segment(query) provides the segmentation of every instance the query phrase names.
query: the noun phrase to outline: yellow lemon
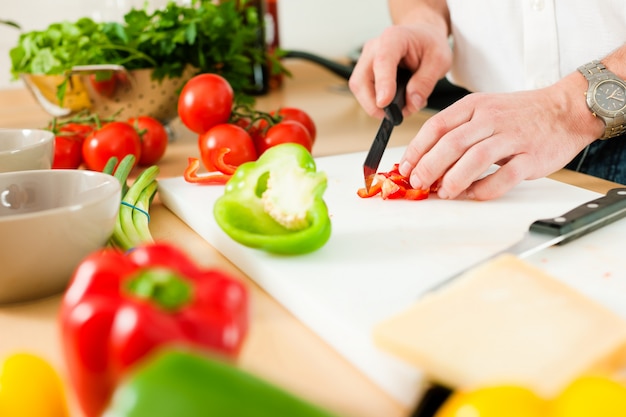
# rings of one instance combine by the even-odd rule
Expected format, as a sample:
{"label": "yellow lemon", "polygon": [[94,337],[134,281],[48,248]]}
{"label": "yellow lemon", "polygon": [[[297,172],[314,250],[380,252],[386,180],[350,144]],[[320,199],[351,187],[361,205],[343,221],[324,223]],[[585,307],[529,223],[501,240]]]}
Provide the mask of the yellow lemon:
{"label": "yellow lemon", "polygon": [[26,353],[17,353],[8,357],[0,367],[0,417],[68,417],[68,409],[64,389],[60,377],[54,368],[47,362],[38,356]]}
{"label": "yellow lemon", "polygon": [[552,402],[552,411],[549,417],[626,417],[626,385],[620,383],[604,376],[586,376],[578,378],[574,381],[559,395]]}
{"label": "yellow lemon", "polygon": [[523,387],[508,385],[500,385],[481,388],[468,391],[458,391],[453,393],[436,413],[435,417],[546,417],[548,402],[538,396],[532,391]]}

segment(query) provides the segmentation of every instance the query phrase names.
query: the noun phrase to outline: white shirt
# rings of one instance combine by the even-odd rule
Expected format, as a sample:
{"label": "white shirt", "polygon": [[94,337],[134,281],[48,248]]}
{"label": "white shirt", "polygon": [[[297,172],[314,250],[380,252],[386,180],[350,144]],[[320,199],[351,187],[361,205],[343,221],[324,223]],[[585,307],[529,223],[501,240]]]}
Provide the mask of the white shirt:
{"label": "white shirt", "polygon": [[541,88],[552,84],[578,67],[594,59],[601,59],[614,50],[626,43],[626,0],[447,0],[451,16],[454,62],[448,77],[450,81],[471,91],[502,92]]}

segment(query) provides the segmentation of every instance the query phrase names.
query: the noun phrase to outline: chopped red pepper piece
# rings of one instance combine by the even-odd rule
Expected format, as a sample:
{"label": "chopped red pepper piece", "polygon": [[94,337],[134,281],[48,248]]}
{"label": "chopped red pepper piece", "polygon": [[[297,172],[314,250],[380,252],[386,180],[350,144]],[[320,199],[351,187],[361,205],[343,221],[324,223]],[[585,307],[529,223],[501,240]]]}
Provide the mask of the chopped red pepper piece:
{"label": "chopped red pepper piece", "polygon": [[361,197],[363,198],[367,198],[372,197],[380,193],[382,188],[382,181],[375,181],[370,187],[369,191],[364,187],[357,190],[357,194]]}
{"label": "chopped red pepper piece", "polygon": [[232,174],[215,174],[199,176],[197,174],[200,164],[199,158],[188,157],[188,165],[184,172],[184,180],[190,183],[220,185],[224,185],[232,176]]}
{"label": "chopped red pepper piece", "polygon": [[408,200],[420,200],[427,199],[430,193],[430,190],[415,189],[411,188],[412,189],[407,189],[404,198]]}
{"label": "chopped red pepper piece", "polygon": [[399,199],[403,198],[406,193],[406,188],[397,184],[392,178],[387,178],[382,182],[381,194],[383,199]]}
{"label": "chopped red pepper piece", "polygon": [[238,354],[248,329],[248,294],[243,284],[219,270],[198,268],[184,253],[170,245],[162,243],[139,246],[126,254],[110,248],[92,253],[77,267],[62,302],[60,316],[64,352],[71,382],[80,405],[87,417],[100,416],[118,382],[136,362],[163,345],[181,345],[207,350],[233,359]]}
{"label": "chopped red pepper piece", "polygon": [[439,186],[439,182],[437,182],[428,190],[415,189],[411,187],[408,179],[400,174],[399,169],[399,164],[394,164],[390,171],[377,173],[371,186],[369,191],[365,188],[361,188],[357,190],[357,195],[362,198],[368,198],[380,194],[383,199],[395,199],[418,200],[422,200],[427,198],[431,192],[436,192]]}
{"label": "chopped red pepper piece", "polygon": [[225,162],[225,155],[232,151],[230,148],[221,148],[216,152],[211,153],[211,161],[218,170],[224,174],[231,175],[234,173],[238,166],[231,165]]}

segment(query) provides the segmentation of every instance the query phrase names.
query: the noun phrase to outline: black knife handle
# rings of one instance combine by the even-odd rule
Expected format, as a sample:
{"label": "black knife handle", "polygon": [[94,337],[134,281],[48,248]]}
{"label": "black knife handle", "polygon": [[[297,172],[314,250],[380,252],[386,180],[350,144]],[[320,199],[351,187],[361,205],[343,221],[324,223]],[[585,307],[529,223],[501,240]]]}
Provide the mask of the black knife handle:
{"label": "black knife handle", "polygon": [[406,97],[406,87],[410,78],[414,74],[409,70],[402,67],[398,67],[396,77],[396,92],[394,98],[390,104],[384,108],[386,118],[392,122],[394,126],[400,125],[403,120],[402,110],[405,106],[406,102],[405,95]]}
{"label": "black knife handle", "polygon": [[559,236],[569,234],[565,239],[558,243],[560,245],[569,242],[626,216],[626,188],[615,188],[610,190],[606,195],[597,199],[587,202],[560,216],[548,219],[537,220],[530,226],[530,230],[536,232],[553,236]]}
{"label": "black knife handle", "polygon": [[436,384],[431,384],[425,391],[423,396],[417,405],[417,406],[410,415],[410,417],[433,417],[448,398],[453,392],[453,390],[442,385]]}

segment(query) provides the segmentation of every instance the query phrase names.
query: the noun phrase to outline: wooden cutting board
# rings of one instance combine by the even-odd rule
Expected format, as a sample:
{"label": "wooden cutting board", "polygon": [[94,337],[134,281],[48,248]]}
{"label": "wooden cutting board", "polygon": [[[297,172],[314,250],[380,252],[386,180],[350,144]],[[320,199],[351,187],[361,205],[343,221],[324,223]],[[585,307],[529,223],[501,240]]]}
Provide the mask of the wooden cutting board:
{"label": "wooden cutting board", "polygon": [[[355,192],[363,185],[362,168],[365,152],[317,158],[318,170],[327,172],[328,186],[325,197],[333,223],[333,232],[330,241],[316,253],[293,257],[281,257],[245,247],[231,240],[215,223],[212,212],[214,202],[223,192],[223,186],[202,186],[185,182],[182,177],[159,180],[160,198],[166,206],[375,383],[403,404],[410,406],[416,401],[422,379],[419,371],[379,350],[373,345],[371,332],[374,325],[409,306],[426,290],[444,278],[516,242],[536,219],[557,216],[584,202],[600,196],[596,193],[545,178],[521,183],[502,198],[488,202],[440,200],[435,197],[419,201],[361,199]],[[527,260],[601,302],[626,318],[626,268],[625,253],[626,220],[620,221],[561,247],[548,248]],[[403,148],[390,148],[385,154],[380,166],[381,171],[389,170],[401,157]]]}

